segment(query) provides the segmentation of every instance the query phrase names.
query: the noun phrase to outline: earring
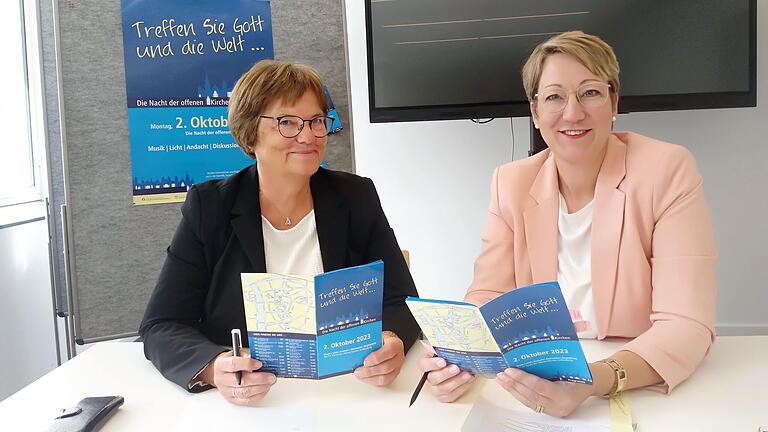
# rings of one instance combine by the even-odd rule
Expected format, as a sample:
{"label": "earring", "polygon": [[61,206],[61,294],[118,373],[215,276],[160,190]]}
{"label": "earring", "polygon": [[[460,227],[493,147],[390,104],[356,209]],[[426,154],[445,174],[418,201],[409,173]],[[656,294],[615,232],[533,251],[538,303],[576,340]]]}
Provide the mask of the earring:
{"label": "earring", "polygon": [[535,129],[539,129],[539,128],[538,124],[534,123],[534,125]]}
{"label": "earring", "polygon": [[612,121],[615,122],[617,118],[615,115],[612,117]]}

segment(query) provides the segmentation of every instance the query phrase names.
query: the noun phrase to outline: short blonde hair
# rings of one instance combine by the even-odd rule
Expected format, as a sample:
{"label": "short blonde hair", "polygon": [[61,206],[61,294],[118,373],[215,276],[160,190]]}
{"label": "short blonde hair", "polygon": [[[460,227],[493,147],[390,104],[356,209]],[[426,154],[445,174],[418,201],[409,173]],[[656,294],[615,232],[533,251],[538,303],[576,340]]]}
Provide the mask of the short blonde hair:
{"label": "short blonde hair", "polygon": [[288,104],[293,104],[305,94],[309,92],[316,96],[324,115],[328,114],[329,108],[320,77],[314,69],[306,65],[269,60],[263,60],[258,62],[239,78],[230,96],[228,112],[228,122],[229,128],[236,142],[245,153],[252,158],[256,157],[253,149],[256,144],[257,133],[259,121],[264,109],[273,102],[280,100]]}
{"label": "short blonde hair", "polygon": [[612,48],[607,43],[597,36],[586,34],[580,31],[568,31],[554,36],[536,47],[527,60],[522,70],[522,81],[528,100],[533,101],[539,85],[543,67],[546,58],[553,54],[562,53],[573,57],[595,75],[606,81],[611,86],[610,91],[618,95],[620,89],[619,72],[619,64]]}

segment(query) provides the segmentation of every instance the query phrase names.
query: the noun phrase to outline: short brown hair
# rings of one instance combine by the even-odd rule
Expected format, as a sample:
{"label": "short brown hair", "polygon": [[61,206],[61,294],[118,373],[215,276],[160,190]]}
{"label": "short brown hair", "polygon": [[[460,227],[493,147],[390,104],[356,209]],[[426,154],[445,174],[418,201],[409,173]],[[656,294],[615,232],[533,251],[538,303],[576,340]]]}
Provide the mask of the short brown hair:
{"label": "short brown hair", "polygon": [[595,75],[606,81],[611,86],[610,91],[618,94],[620,89],[619,72],[619,64],[612,48],[599,37],[578,31],[568,31],[554,36],[536,47],[527,60],[522,70],[522,81],[528,100],[533,101],[538,88],[544,63],[547,57],[553,54],[562,53],[573,57]]}
{"label": "short brown hair", "polygon": [[239,78],[230,96],[228,112],[228,122],[229,128],[236,142],[247,155],[254,159],[253,147],[255,146],[259,121],[264,109],[274,101],[281,100],[289,104],[293,104],[307,92],[314,94],[317,98],[324,115],[327,115],[329,108],[320,77],[314,69],[306,65],[269,60],[263,60],[258,62]]}

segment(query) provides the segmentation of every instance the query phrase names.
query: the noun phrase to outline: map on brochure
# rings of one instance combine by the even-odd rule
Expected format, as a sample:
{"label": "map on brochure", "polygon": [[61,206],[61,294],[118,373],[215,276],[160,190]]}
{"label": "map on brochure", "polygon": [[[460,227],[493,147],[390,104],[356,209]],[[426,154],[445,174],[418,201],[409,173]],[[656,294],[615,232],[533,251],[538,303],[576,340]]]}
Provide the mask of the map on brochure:
{"label": "map on brochure", "polygon": [[381,347],[384,262],[379,260],[369,264],[337,270],[312,277],[264,273],[241,273],[241,279],[249,345],[251,357],[263,362],[263,370],[273,372],[279,377],[321,379],[349,373],[363,364],[364,357]]}
{"label": "map on brochure", "polygon": [[492,377],[507,368],[514,367],[552,381],[566,381],[582,383],[592,383],[592,377],[558,283],[548,282],[519,288],[508,292],[480,307],[468,303],[425,299],[409,297],[406,302],[423,333],[440,357],[464,370],[477,374]]}

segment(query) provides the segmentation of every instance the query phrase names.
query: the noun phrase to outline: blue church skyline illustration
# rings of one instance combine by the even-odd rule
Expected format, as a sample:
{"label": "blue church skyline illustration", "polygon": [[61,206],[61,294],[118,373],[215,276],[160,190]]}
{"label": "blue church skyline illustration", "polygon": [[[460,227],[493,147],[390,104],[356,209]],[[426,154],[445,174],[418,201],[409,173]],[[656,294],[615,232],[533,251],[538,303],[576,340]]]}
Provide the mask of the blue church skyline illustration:
{"label": "blue church skyline illustration", "polygon": [[336,327],[353,323],[357,323],[361,324],[371,318],[370,314],[361,307],[358,312],[351,312],[348,314],[337,315],[334,319],[330,321],[318,322],[318,330],[330,330]]}
{"label": "blue church skyline illustration", "polygon": [[186,192],[195,182],[194,178],[191,177],[188,171],[184,177],[180,178],[176,175],[173,179],[169,176],[164,176],[159,179],[149,179],[133,177],[133,188],[134,194],[154,194],[180,192]]}
{"label": "blue church skyline illustration", "polygon": [[549,325],[544,329],[533,329],[530,331],[524,331],[512,336],[511,338],[505,340],[500,346],[504,351],[511,347],[514,348],[534,342],[538,341],[571,339],[575,339],[575,333],[573,336],[569,335],[562,335],[559,330],[552,329]]}
{"label": "blue church skyline illustration", "polygon": [[207,71],[205,74],[203,84],[198,85],[197,94],[197,98],[222,98],[229,97],[234,87],[229,86],[226,80],[222,80],[221,85],[212,85]]}

